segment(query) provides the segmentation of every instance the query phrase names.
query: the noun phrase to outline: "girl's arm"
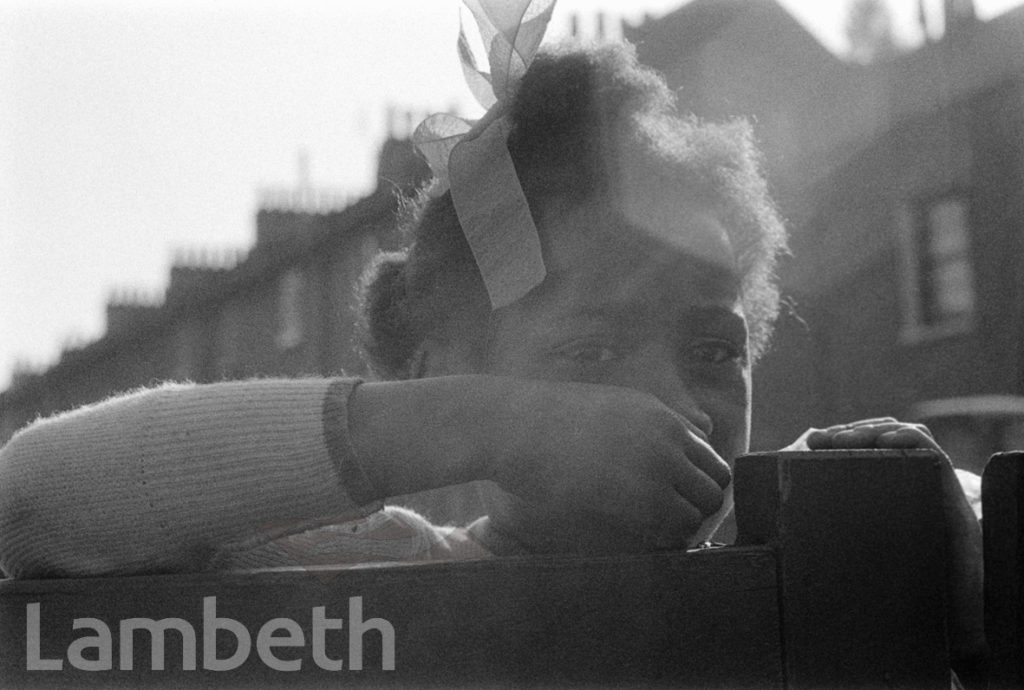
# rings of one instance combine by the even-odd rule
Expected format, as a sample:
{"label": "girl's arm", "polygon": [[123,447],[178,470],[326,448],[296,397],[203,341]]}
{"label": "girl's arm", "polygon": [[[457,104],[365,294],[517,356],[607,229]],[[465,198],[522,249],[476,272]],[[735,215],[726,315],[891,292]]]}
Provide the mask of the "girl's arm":
{"label": "girl's arm", "polygon": [[354,380],[262,380],[201,385],[170,385],[126,395],[38,422],[15,435],[0,452],[0,565],[13,577],[197,570],[225,547],[248,542],[273,525],[322,519],[356,519],[377,509],[387,497],[480,479],[490,479],[517,498],[511,511],[498,516],[504,532],[537,550],[574,548],[564,537],[580,530],[597,537],[602,552],[685,546],[705,518],[723,506],[728,466],[674,413],[651,396],[622,388],[480,376],[459,376],[357,385]]}
{"label": "girl's arm", "polygon": [[361,485],[346,486],[339,478],[356,476],[344,467],[344,428],[326,417],[332,402],[341,420],[353,381],[301,380],[258,380],[210,385],[172,384],[128,394],[37,422],[16,434],[0,452],[0,565],[13,577],[191,570],[199,569],[221,545],[243,539],[265,523],[347,513],[356,518],[374,508]]}

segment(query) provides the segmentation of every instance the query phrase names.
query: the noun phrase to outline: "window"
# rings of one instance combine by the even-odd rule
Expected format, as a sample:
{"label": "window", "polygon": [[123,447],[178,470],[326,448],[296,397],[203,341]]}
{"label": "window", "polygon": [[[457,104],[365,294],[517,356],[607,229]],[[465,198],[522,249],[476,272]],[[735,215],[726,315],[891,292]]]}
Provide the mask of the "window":
{"label": "window", "polygon": [[920,200],[910,212],[908,235],[905,245],[909,255],[906,316],[904,320],[907,333],[913,337],[947,334],[966,330],[971,327],[975,306],[974,277],[970,254],[969,209],[966,196],[958,193]]}
{"label": "window", "polygon": [[918,239],[921,259],[920,288],[922,296],[922,316],[925,324],[933,325],[963,316],[969,316],[974,310],[973,274],[969,254],[968,215],[966,202],[961,198],[944,198],[924,208]]}
{"label": "window", "polygon": [[302,312],[302,299],[304,288],[304,281],[302,273],[296,269],[291,269],[282,275],[278,284],[278,320],[276,342],[280,349],[290,349],[301,343],[304,335]]}

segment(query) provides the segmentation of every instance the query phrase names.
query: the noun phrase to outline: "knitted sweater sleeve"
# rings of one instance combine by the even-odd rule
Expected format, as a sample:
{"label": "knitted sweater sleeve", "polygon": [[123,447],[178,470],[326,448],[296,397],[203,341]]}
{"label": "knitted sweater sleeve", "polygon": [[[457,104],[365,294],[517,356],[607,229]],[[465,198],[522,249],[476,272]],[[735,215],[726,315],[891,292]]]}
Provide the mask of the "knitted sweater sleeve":
{"label": "knitted sweater sleeve", "polygon": [[0,452],[0,565],[10,577],[72,576],[200,569],[220,547],[252,538],[266,525],[288,521],[314,520],[326,516],[358,518],[379,508],[351,451],[346,434],[346,402],[355,380],[296,379],[235,382],[204,385],[172,384],[128,394],[35,423],[16,434]]}

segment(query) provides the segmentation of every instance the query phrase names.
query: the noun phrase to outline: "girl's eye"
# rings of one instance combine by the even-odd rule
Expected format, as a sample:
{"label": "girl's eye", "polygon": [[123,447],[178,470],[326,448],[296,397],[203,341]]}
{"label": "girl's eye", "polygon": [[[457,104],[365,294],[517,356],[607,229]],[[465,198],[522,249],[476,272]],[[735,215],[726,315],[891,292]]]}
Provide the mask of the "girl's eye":
{"label": "girl's eye", "polygon": [[619,353],[612,348],[604,345],[596,344],[589,344],[585,345],[578,345],[567,348],[564,351],[565,356],[576,362],[586,364],[594,364],[610,362],[619,358]]}
{"label": "girl's eye", "polygon": [[742,359],[745,355],[743,349],[730,341],[718,339],[700,340],[689,347],[687,353],[690,359],[697,362],[716,365],[725,364]]}

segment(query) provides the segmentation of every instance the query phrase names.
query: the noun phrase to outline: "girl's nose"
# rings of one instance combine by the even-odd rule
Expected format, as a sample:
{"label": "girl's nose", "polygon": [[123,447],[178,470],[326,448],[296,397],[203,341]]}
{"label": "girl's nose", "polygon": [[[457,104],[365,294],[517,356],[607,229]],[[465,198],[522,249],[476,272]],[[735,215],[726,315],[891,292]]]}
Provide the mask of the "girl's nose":
{"label": "girl's nose", "polygon": [[627,368],[627,374],[632,380],[621,384],[641,390],[654,396],[684,419],[691,431],[706,442],[711,438],[714,426],[711,418],[701,407],[693,391],[690,383],[680,370],[669,347],[656,347],[639,353],[633,366]]}

